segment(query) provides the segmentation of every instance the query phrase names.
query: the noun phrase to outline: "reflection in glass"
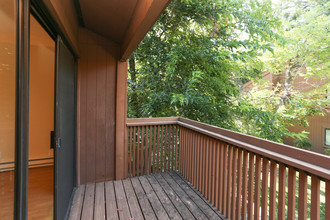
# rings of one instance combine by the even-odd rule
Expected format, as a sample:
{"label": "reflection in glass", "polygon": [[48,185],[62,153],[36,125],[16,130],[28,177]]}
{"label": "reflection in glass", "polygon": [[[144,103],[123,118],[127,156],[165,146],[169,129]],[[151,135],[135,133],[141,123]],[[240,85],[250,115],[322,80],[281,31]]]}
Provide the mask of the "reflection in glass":
{"label": "reflection in glass", "polygon": [[55,73],[55,42],[48,34],[33,16],[30,16],[30,74],[29,97],[29,160],[28,217],[29,220],[38,219],[53,219],[53,175],[53,155],[53,149],[50,148],[50,134],[54,129],[54,95]]}
{"label": "reflection in glass", "polygon": [[16,61],[16,18],[16,0],[1,0],[0,3],[0,219],[13,219],[14,209],[14,171],[15,149],[15,109]]}

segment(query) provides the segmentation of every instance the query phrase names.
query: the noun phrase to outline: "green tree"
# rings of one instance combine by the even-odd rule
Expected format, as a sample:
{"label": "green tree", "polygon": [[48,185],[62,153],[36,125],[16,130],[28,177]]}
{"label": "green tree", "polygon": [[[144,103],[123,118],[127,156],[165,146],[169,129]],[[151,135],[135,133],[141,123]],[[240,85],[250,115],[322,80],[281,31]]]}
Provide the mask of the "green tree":
{"label": "green tree", "polygon": [[237,108],[231,98],[239,96],[239,89],[236,83],[248,79],[252,79],[260,74],[260,68],[254,67],[262,65],[258,58],[264,51],[273,50],[272,46],[274,41],[279,38],[273,30],[280,24],[273,14],[270,0],[226,0],[222,1],[216,0],[174,0],[168,7],[142,42],[129,61],[128,98],[128,117],[181,116],[231,129],[237,128],[232,112]]}
{"label": "green tree", "polygon": [[[298,134],[290,131],[290,126],[299,125],[308,126],[307,117],[317,114],[323,114],[329,110],[330,100],[327,93],[330,88],[330,64],[329,60],[330,54],[330,37],[329,33],[330,21],[330,2],[319,0],[297,0],[293,1],[280,1],[277,11],[282,23],[281,35],[284,36],[284,41],[278,41],[276,45],[273,53],[266,53],[262,59],[264,63],[264,71],[268,71],[275,75],[283,76],[283,80],[276,85],[270,85],[261,80],[256,80],[258,85],[248,93],[244,94],[238,102],[238,112],[242,112],[241,113],[238,121],[242,124],[240,131],[264,138],[279,142],[282,142],[283,137],[292,137],[295,141],[296,146],[306,148],[311,146],[307,139],[307,132],[302,132]],[[296,86],[294,85],[295,80],[301,80],[305,81]],[[274,88],[269,90],[269,85]]]}

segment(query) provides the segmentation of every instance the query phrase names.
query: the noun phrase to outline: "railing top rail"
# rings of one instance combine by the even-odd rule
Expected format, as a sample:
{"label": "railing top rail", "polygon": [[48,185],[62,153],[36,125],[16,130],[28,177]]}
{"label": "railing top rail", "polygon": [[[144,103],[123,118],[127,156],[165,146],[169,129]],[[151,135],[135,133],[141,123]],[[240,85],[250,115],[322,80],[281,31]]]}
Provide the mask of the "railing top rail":
{"label": "railing top rail", "polygon": [[321,154],[274,142],[259,138],[225,129],[199,122],[181,117],[171,117],[167,118],[159,118],[137,119],[127,119],[127,126],[139,126],[152,125],[173,124],[177,124],[181,126],[222,141],[248,151],[295,168],[324,179],[330,180],[330,157]]}
{"label": "railing top rail", "polygon": [[133,126],[139,126],[156,125],[174,124],[177,124],[179,117],[165,117],[161,118],[127,118],[126,125],[130,127]]}
{"label": "railing top rail", "polygon": [[267,158],[304,171],[312,175],[315,175],[325,179],[330,180],[330,157],[317,153],[282,144],[236,132],[199,122],[183,118],[179,118],[178,125],[188,128],[195,131],[225,142],[241,148],[253,153],[258,154]]}

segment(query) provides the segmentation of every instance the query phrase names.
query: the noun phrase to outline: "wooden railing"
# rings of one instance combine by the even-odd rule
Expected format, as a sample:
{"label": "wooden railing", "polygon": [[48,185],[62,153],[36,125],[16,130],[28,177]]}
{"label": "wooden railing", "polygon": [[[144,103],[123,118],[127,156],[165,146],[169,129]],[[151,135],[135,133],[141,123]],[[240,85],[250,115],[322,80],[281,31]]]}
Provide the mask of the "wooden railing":
{"label": "wooden railing", "polygon": [[[129,174],[132,176],[171,170],[177,170],[188,180],[229,219],[330,219],[330,158],[326,156],[300,149],[223,129],[183,118],[158,118],[154,119],[127,119],[128,137],[129,158]],[[144,132],[140,132],[143,127]]]}
{"label": "wooden railing", "polygon": [[157,119],[128,119],[127,127],[128,143],[128,172],[129,176],[136,176],[154,173],[165,172],[174,170],[178,170],[178,156],[179,127],[176,122],[177,122],[178,118],[161,118]]}

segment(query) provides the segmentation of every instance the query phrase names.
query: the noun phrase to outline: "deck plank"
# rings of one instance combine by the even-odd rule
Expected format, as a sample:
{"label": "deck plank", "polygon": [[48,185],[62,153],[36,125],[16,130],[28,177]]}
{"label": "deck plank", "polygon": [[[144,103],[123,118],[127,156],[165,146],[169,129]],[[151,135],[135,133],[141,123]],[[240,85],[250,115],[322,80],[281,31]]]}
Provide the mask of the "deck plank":
{"label": "deck plank", "polygon": [[94,200],[95,194],[95,184],[93,183],[91,183],[86,185],[86,189],[83,206],[82,215],[81,220],[89,220],[93,219]]}
{"label": "deck plank", "polygon": [[167,173],[155,174],[125,179],[125,180],[96,183],[79,186],[76,191],[72,205],[69,220],[117,220],[121,219],[126,220],[159,219],[214,219],[218,220],[222,219],[226,219],[207,199],[178,172],[172,171]]}
{"label": "deck plank", "polygon": [[124,179],[123,182],[124,188],[127,196],[128,204],[130,209],[131,215],[134,220],[144,220],[143,215],[139,205],[138,200],[136,196],[133,188],[130,179]]}
{"label": "deck plank", "polygon": [[74,199],[72,205],[70,213],[69,220],[80,220],[81,218],[82,209],[83,205],[83,198],[85,193],[86,185],[82,185],[78,187],[75,193]]}
{"label": "deck plank", "polygon": [[164,220],[169,219],[169,217],[166,212],[164,208],[160,202],[153,189],[148,181],[145,176],[140,176],[139,179],[142,186],[144,190],[145,191],[149,201],[158,219],[160,219]]}
{"label": "deck plank", "polygon": [[131,218],[130,213],[125,193],[123,186],[122,181],[118,180],[119,181],[114,181],[115,193],[116,194],[117,208],[119,214],[119,218],[122,220],[126,220]]}
{"label": "deck plank", "polygon": [[160,201],[164,207],[167,213],[171,219],[179,220],[182,219],[182,218],[177,210],[174,206],[171,201],[163,190],[153,175],[148,175],[146,177],[153,188]]}
{"label": "deck plank", "polygon": [[158,182],[166,193],[172,202],[175,207],[176,207],[178,211],[181,215],[183,219],[196,219],[185,205],[180,198],[169,185],[166,181],[162,176],[161,174],[156,174],[154,175]]}
{"label": "deck plank", "polygon": [[138,199],[140,206],[144,215],[145,219],[157,219],[155,214],[148,200],[147,196],[144,191],[142,187],[138,178],[139,177],[133,177],[135,178],[131,178],[131,181]]}
{"label": "deck plank", "polygon": [[186,183],[196,194],[197,195],[214,211],[221,219],[227,219],[220,211],[205,198],[201,192],[200,192],[190,183],[178,172],[175,172],[177,175],[178,176],[185,182],[186,182]]}
{"label": "deck plank", "polygon": [[199,196],[195,193],[185,181],[181,179],[181,177],[177,175],[177,173],[173,171],[174,172],[170,172],[169,174],[176,182],[187,194],[191,200],[195,202],[196,204],[209,219],[216,219],[221,220],[220,216]]}
{"label": "deck plank", "polygon": [[118,215],[116,198],[115,195],[114,182],[112,181],[108,181],[106,182],[105,183],[105,188],[106,206],[106,212],[107,220],[117,220],[119,219]]}
{"label": "deck plank", "polygon": [[195,203],[195,201],[192,201],[182,188],[176,183],[168,173],[162,173],[163,178],[166,180],[171,187],[173,189],[183,202],[193,215],[198,219],[208,219],[207,217],[202,211]]}
{"label": "deck plank", "polygon": [[95,198],[94,215],[94,219],[97,220],[105,220],[105,206],[104,189],[104,182],[100,182],[102,183],[96,183],[95,190]]}

